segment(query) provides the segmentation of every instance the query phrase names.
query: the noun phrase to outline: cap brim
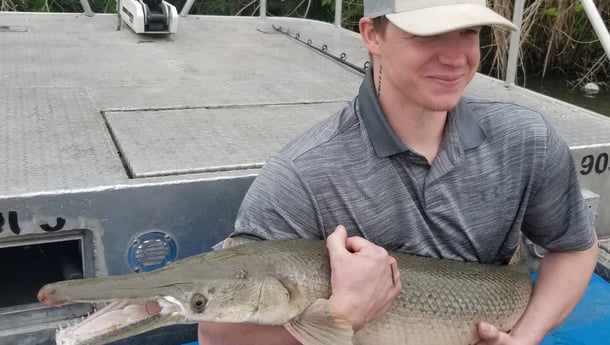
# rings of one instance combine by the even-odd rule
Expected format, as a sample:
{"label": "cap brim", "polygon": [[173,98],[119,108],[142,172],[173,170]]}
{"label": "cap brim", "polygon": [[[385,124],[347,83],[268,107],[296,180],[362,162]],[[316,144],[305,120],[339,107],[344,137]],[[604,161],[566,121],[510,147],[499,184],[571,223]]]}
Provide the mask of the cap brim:
{"label": "cap brim", "polygon": [[467,28],[479,26],[496,25],[504,27],[510,30],[519,30],[511,21],[484,6],[467,3],[433,7],[399,13],[387,14],[386,16],[392,23],[404,31],[419,36],[430,36]]}

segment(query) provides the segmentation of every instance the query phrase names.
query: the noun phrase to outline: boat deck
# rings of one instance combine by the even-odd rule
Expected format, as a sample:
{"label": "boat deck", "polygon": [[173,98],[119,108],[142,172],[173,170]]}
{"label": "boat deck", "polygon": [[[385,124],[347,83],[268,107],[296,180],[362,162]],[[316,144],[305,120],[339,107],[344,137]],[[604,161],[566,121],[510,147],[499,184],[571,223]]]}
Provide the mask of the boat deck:
{"label": "boat deck", "polygon": [[[117,16],[109,15],[1,13],[0,20],[0,108],[2,160],[4,168],[0,170],[0,190],[4,196],[91,188],[126,183],[146,177],[181,175],[259,167],[270,154],[307,127],[340,107],[356,93],[361,77],[360,73],[273,29],[273,25],[280,26],[317,47],[328,46],[328,52],[336,56],[346,53],[346,61],[362,67],[368,58],[357,34],[324,23],[283,18],[261,18],[192,16],[180,18],[178,34],[171,36],[139,36],[125,27],[117,32]],[[507,89],[497,80],[479,75],[468,91],[484,96],[516,102],[540,111],[557,127],[572,147],[610,144],[610,119],[518,87]]]}

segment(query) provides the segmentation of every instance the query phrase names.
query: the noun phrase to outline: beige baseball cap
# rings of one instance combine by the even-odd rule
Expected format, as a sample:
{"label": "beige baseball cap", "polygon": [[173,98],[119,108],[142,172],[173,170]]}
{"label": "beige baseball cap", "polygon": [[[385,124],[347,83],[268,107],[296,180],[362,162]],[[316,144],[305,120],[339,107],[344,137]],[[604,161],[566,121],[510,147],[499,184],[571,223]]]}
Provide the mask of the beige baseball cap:
{"label": "beige baseball cap", "polygon": [[364,16],[372,18],[386,16],[389,21],[404,31],[419,36],[430,36],[471,27],[493,25],[497,25],[512,30],[519,30],[512,22],[488,8],[486,0],[364,0]]}

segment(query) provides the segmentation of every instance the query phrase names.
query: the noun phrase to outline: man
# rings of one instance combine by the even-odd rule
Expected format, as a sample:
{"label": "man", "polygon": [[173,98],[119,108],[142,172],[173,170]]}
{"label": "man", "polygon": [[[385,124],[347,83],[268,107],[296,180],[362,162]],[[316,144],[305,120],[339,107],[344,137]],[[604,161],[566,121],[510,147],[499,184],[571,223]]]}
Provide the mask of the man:
{"label": "man", "polygon": [[[583,293],[597,258],[596,237],[586,214],[570,152],[565,144],[539,114],[517,105],[462,96],[463,91],[476,72],[480,57],[478,36],[483,25],[495,25],[516,29],[510,22],[487,8],[485,1],[417,0],[364,0],[364,16],[360,21],[360,33],[373,61],[358,96],[339,113],[316,126],[269,159],[244,199],[232,237],[261,239],[306,238],[326,238],[331,260],[332,296],[324,307],[326,314],[350,324],[355,332],[384,313],[402,287],[389,277],[395,273],[395,262],[384,249],[434,257],[500,264],[507,263],[518,244],[521,232],[550,251],[543,260],[528,308],[509,334],[501,332],[493,325],[482,322],[477,326],[481,344],[538,344],[545,335],[566,317]],[[300,334],[289,328],[201,323],[199,335],[201,345],[299,344]]]}

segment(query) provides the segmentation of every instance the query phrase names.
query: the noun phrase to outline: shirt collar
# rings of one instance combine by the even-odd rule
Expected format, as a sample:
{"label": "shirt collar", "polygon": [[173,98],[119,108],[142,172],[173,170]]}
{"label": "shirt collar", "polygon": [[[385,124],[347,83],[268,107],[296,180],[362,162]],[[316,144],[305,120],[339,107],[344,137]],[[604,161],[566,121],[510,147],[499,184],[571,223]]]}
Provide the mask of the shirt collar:
{"label": "shirt collar", "polygon": [[[378,156],[383,157],[387,157],[391,155],[409,151],[409,148],[400,139],[395,133],[387,121],[379,104],[375,90],[372,74],[372,68],[369,68],[366,73],[363,82],[360,87],[358,99],[360,114],[359,114],[373,146]],[[473,149],[482,143],[486,137],[475,116],[471,108],[464,99],[460,99],[459,103],[450,112],[450,116],[454,116],[457,130],[463,150]]]}

